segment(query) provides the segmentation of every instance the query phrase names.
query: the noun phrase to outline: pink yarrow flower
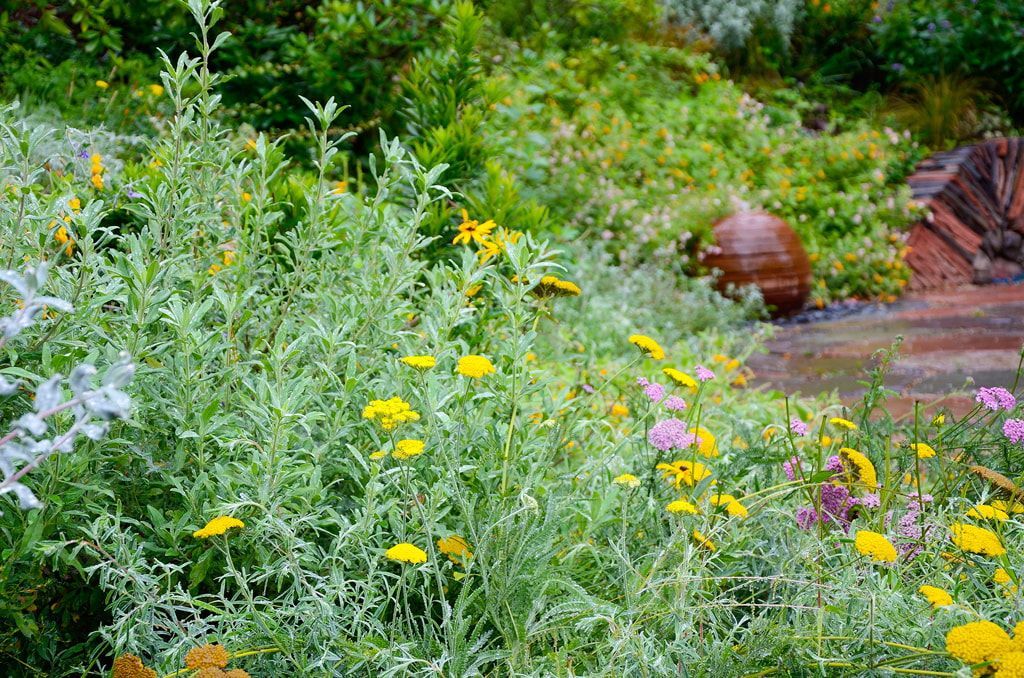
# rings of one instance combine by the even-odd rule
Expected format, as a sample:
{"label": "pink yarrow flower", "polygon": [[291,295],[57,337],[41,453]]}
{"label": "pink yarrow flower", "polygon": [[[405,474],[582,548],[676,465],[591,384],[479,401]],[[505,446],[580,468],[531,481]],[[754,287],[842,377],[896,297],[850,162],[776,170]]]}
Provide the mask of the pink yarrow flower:
{"label": "pink yarrow flower", "polygon": [[1024,420],[1020,419],[1007,419],[1003,425],[1003,432],[1006,437],[1011,443],[1024,444]]}
{"label": "pink yarrow flower", "polygon": [[995,411],[1001,409],[1008,411],[1012,410],[1016,404],[1015,397],[1003,387],[983,387],[978,390],[975,400],[983,405],[988,409]]}
{"label": "pink yarrow flower", "polygon": [[686,424],[680,420],[673,417],[656,423],[648,433],[648,441],[657,449],[661,451],[667,451],[671,449],[683,449],[688,447],[696,441],[696,436],[688,432]]}
{"label": "pink yarrow flower", "polygon": [[637,384],[642,387],[645,394],[652,402],[656,404],[662,401],[665,396],[665,387],[655,382],[649,382],[644,376],[637,379]]}
{"label": "pink yarrow flower", "polygon": [[663,405],[669,410],[674,411],[681,411],[687,407],[686,403],[680,396],[670,396],[664,401]]}
{"label": "pink yarrow flower", "polygon": [[790,423],[790,429],[794,435],[801,436],[807,435],[809,431],[808,425],[796,417],[792,417]]}
{"label": "pink yarrow flower", "polygon": [[712,380],[715,378],[714,372],[707,368],[702,365],[697,365],[695,369],[695,373],[699,381],[704,382]]}

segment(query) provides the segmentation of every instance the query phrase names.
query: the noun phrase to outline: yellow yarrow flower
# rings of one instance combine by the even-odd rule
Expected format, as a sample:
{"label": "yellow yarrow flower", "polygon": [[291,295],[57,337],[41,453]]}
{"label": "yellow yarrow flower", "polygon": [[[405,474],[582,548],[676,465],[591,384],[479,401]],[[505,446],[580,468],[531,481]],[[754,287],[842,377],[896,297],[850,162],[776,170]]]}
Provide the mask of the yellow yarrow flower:
{"label": "yellow yarrow flower", "polygon": [[953,534],[953,543],[962,550],[971,553],[995,557],[1007,553],[996,534],[982,527],[961,523],[955,523],[949,527]]}
{"label": "yellow yarrow flower", "polygon": [[839,450],[841,458],[848,462],[855,472],[857,480],[865,485],[869,489],[874,490],[877,486],[877,474],[875,468],[870,460],[864,455],[855,449],[844,447]]}
{"label": "yellow yarrow flower", "polygon": [[395,448],[392,454],[395,459],[404,460],[419,455],[424,452],[425,445],[422,440],[412,439],[403,439],[395,443]]}
{"label": "yellow yarrow flower", "polygon": [[953,628],[946,634],[946,650],[952,655],[967,664],[975,664],[991,661],[1012,649],[1012,642],[1006,631],[990,621],[984,620],[967,623]]}
{"label": "yellow yarrow flower", "polygon": [[385,556],[391,560],[412,564],[425,563],[427,559],[426,553],[421,549],[410,543],[404,542],[396,545],[390,548],[385,552]]}
{"label": "yellow yarrow flower", "polygon": [[672,502],[666,506],[666,510],[672,513],[686,513],[695,515],[699,513],[697,507],[686,500],[680,499]]}
{"label": "yellow yarrow flower", "polygon": [[995,520],[1002,522],[1009,519],[1009,515],[1005,512],[992,506],[984,504],[978,504],[966,513],[967,518]]}
{"label": "yellow yarrow flower", "polygon": [[717,551],[716,545],[700,531],[693,530],[692,535],[693,540],[700,546],[701,546],[713,553]]}
{"label": "yellow yarrow flower", "polygon": [[610,411],[611,416],[618,417],[622,417],[629,416],[629,407],[616,403],[611,406]]}
{"label": "yellow yarrow flower", "polygon": [[631,488],[636,488],[640,486],[640,481],[634,474],[624,473],[614,478],[612,482],[618,485],[622,485]]}
{"label": "yellow yarrow flower", "polygon": [[931,458],[936,456],[936,451],[931,446],[926,443],[915,443],[910,445],[910,448],[916,453],[918,458],[922,459]]}
{"label": "yellow yarrow flower", "polygon": [[217,668],[221,669],[226,667],[230,658],[226,648],[219,644],[205,644],[205,645],[193,648],[189,650],[185,657],[185,662],[186,668],[193,670],[208,668]]}
{"label": "yellow yarrow flower", "polygon": [[1002,654],[992,662],[992,666],[997,670],[993,673],[994,678],[1024,678],[1024,652],[1018,649]]}
{"label": "yellow yarrow flower", "polygon": [[419,355],[415,356],[407,356],[400,359],[400,361],[406,365],[419,370],[425,370],[433,368],[436,364],[436,360],[433,356],[425,355]]}
{"label": "yellow yarrow flower", "polygon": [[746,507],[731,495],[725,494],[715,494],[710,499],[710,503],[717,507],[724,507],[727,513],[734,517],[744,518],[748,517],[749,513]]}
{"label": "yellow yarrow flower", "polygon": [[919,586],[918,592],[921,594],[936,608],[948,606],[953,604],[953,600],[949,593],[942,589],[934,586],[926,585]]}
{"label": "yellow yarrow flower", "polygon": [[461,564],[461,560],[472,558],[473,556],[468,544],[464,538],[458,535],[454,534],[446,538],[438,539],[437,544],[438,548],[441,553],[447,556],[450,561],[456,564]]}
{"label": "yellow yarrow flower", "polygon": [[420,416],[417,412],[413,411],[408,403],[396,396],[385,401],[379,400],[373,400],[363,409],[362,416],[366,419],[377,421],[383,430],[390,431],[394,429],[400,424],[419,420]]}
{"label": "yellow yarrow flower", "polygon": [[699,440],[698,445],[698,451],[703,457],[711,458],[719,456],[719,452],[715,436],[705,428],[701,426],[689,429],[689,433],[696,436]]}
{"label": "yellow yarrow flower", "polygon": [[158,84],[152,84],[148,85],[149,93],[156,97],[162,96],[165,90],[163,86]]}
{"label": "yellow yarrow flower", "polygon": [[471,378],[478,379],[493,373],[497,370],[487,357],[476,355],[468,355],[459,359],[456,371],[461,375]]}
{"label": "yellow yarrow flower", "polygon": [[688,375],[674,368],[665,368],[661,371],[675,383],[679,385],[687,388],[693,392],[697,392],[698,386],[696,381]]}
{"label": "yellow yarrow flower", "polygon": [[541,278],[540,282],[534,287],[532,291],[536,296],[544,298],[550,297],[580,296],[581,290],[576,284],[569,281],[562,280],[552,275],[548,275]]}
{"label": "yellow yarrow flower", "polygon": [[211,520],[202,528],[193,532],[193,537],[203,539],[213,536],[224,534],[231,528],[244,528],[245,524],[241,520],[228,516],[218,516]]}
{"label": "yellow yarrow flower", "polygon": [[653,360],[661,360],[665,357],[665,353],[662,347],[653,339],[647,336],[638,334],[628,336],[628,341],[636,346],[643,353],[650,356]]}
{"label": "yellow yarrow flower", "polygon": [[880,562],[892,563],[896,561],[897,557],[897,553],[895,548],[892,544],[885,536],[875,532],[865,530],[861,530],[856,533],[854,545],[857,551],[873,560]]}
{"label": "yellow yarrow flower", "polygon": [[100,89],[105,90],[109,88],[109,84],[107,81],[101,80],[96,80],[95,82],[95,86]]}
{"label": "yellow yarrow flower", "polygon": [[1007,513],[1011,513],[1015,514],[1024,513],[1024,504],[1018,502],[998,500],[994,500],[989,502],[991,506]]}
{"label": "yellow yarrow flower", "polygon": [[114,659],[112,666],[112,678],[158,678],[156,671],[145,666],[139,656],[127,653]]}
{"label": "yellow yarrow flower", "polygon": [[843,418],[837,417],[833,417],[828,420],[830,424],[853,431],[858,429],[857,425],[853,422]]}

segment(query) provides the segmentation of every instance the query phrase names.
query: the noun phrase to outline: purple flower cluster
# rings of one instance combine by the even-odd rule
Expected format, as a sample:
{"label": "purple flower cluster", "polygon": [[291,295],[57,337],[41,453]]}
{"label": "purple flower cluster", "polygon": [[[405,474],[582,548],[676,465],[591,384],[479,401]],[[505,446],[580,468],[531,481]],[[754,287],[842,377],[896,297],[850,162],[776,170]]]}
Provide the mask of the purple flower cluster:
{"label": "purple flower cluster", "polygon": [[844,467],[841,458],[837,455],[832,455],[826,462],[825,469],[836,473],[844,471]]}
{"label": "purple flower cluster", "polygon": [[671,449],[682,449],[690,446],[696,441],[696,437],[688,431],[685,423],[675,418],[671,418],[656,423],[648,433],[648,440],[652,446],[661,451],[667,451]]}
{"label": "purple flower cluster", "polygon": [[687,407],[686,402],[681,397],[672,395],[668,397],[663,404],[668,410],[675,411],[681,411]]}
{"label": "purple flower cluster", "polygon": [[987,408],[994,411],[1001,409],[1009,411],[1015,407],[1016,401],[1013,395],[1003,387],[983,387],[978,390],[975,400],[983,405]]}
{"label": "purple flower cluster", "polygon": [[792,417],[790,421],[790,429],[793,434],[799,436],[807,435],[809,431],[808,425],[796,417]]}
{"label": "purple flower cluster", "polygon": [[1007,419],[1003,425],[1003,432],[1006,437],[1011,443],[1024,444],[1024,419]]}
{"label": "purple flower cluster", "polygon": [[788,480],[791,481],[795,480],[802,471],[802,466],[801,461],[798,456],[794,456],[783,463],[784,472]]}
{"label": "purple flower cluster", "polygon": [[695,369],[695,373],[699,381],[704,382],[712,380],[715,378],[714,372],[707,368],[702,365],[697,365]]}
{"label": "purple flower cluster", "polygon": [[655,382],[649,382],[645,377],[639,377],[637,380],[638,385],[642,387],[646,396],[654,403],[660,403],[665,397],[665,387]]}

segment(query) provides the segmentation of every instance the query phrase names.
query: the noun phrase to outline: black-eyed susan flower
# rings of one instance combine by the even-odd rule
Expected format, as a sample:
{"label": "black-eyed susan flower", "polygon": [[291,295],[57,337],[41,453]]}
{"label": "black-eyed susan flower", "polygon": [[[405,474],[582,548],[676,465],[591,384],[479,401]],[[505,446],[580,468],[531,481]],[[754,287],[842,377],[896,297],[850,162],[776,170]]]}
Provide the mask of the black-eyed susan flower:
{"label": "black-eyed susan flower", "polygon": [[426,553],[421,549],[410,543],[402,542],[390,548],[385,552],[385,556],[390,560],[412,564],[426,563],[427,557]]}
{"label": "black-eyed susan flower", "polygon": [[953,536],[952,542],[962,550],[973,554],[995,557],[1003,555],[1006,551],[996,534],[982,527],[961,523],[955,523],[950,526]]}
{"label": "black-eyed susan flower", "polygon": [[929,585],[923,585],[919,587],[918,591],[932,606],[936,608],[948,606],[953,604],[953,600],[948,592],[941,588]]}
{"label": "black-eyed susan flower", "polygon": [[443,554],[447,556],[450,561],[455,564],[462,564],[464,560],[472,558],[473,556],[468,543],[462,536],[454,534],[437,541],[438,550]]}
{"label": "black-eyed susan flower", "polygon": [[203,539],[226,533],[230,528],[245,528],[244,522],[231,516],[222,516],[215,517],[211,520],[202,528],[193,532],[193,537]]}
{"label": "black-eyed susan flower", "polygon": [[425,355],[415,355],[413,356],[407,356],[400,359],[400,362],[415,369],[422,370],[432,369],[436,364],[436,360],[433,356]]}
{"label": "black-eyed susan flower", "polygon": [[493,373],[496,371],[494,365],[486,357],[479,355],[467,355],[459,359],[456,370],[461,375],[469,378],[478,379]]}
{"label": "black-eyed susan flower", "polygon": [[897,558],[897,553],[895,548],[891,542],[883,535],[876,532],[865,530],[860,530],[856,532],[854,544],[857,551],[863,555],[870,557],[874,561],[889,563],[895,562]]}
{"label": "black-eyed susan flower", "polygon": [[649,356],[655,360],[660,360],[664,359],[665,355],[664,349],[653,339],[645,335],[633,334],[628,337],[628,341],[633,344],[644,354]]}
{"label": "black-eyed susan flower", "polygon": [[482,245],[487,239],[496,225],[492,220],[488,220],[482,223],[469,219],[468,212],[464,209],[461,211],[463,220],[458,227],[459,232],[453,240],[453,244],[457,245],[462,244],[470,244],[472,241]]}

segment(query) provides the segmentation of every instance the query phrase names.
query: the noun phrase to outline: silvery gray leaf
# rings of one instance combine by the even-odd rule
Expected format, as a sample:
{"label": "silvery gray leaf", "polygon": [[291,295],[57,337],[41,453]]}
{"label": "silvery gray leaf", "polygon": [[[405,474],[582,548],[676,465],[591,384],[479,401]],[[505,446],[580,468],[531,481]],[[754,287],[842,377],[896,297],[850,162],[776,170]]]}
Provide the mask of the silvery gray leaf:
{"label": "silvery gray leaf", "polygon": [[82,426],[81,429],[82,434],[94,441],[98,441],[104,437],[109,429],[109,425],[105,423],[100,424],[87,424]]}
{"label": "silvery gray leaf", "polygon": [[75,367],[72,371],[68,379],[69,385],[73,393],[77,396],[81,396],[91,389],[91,379],[97,372],[96,368],[90,364],[85,363]]}
{"label": "silvery gray leaf", "polygon": [[69,312],[73,311],[73,306],[69,303],[57,297],[45,296],[38,296],[33,299],[34,303],[41,306],[44,305],[56,310],[64,312]]}
{"label": "silvery gray leaf", "polygon": [[40,413],[58,406],[63,400],[63,395],[60,386],[62,376],[57,373],[37,388],[34,405],[36,412]]}
{"label": "silvery gray leaf", "polygon": [[20,483],[14,483],[6,487],[0,489],[0,493],[13,492],[19,500],[20,505],[22,509],[40,508],[42,504],[35,496],[29,488]]}
{"label": "silvery gray leaf", "polygon": [[26,413],[15,422],[15,426],[35,436],[39,436],[45,434],[48,429],[46,422],[34,413]]}
{"label": "silvery gray leaf", "polygon": [[123,357],[121,362],[111,365],[107,370],[103,379],[103,385],[117,389],[124,387],[133,380],[135,369],[135,364]]}
{"label": "silvery gray leaf", "polygon": [[88,410],[95,416],[105,420],[126,418],[129,414],[130,408],[130,398],[122,392],[114,389],[104,388],[100,396],[88,401],[87,406]]}
{"label": "silvery gray leaf", "polygon": [[13,271],[7,270],[0,270],[0,281],[5,282],[16,290],[20,297],[24,298],[30,296],[29,290],[24,278],[20,275]]}
{"label": "silvery gray leaf", "polygon": [[21,383],[20,380],[8,381],[1,376],[0,377],[0,396],[9,396],[15,393],[18,389]]}

